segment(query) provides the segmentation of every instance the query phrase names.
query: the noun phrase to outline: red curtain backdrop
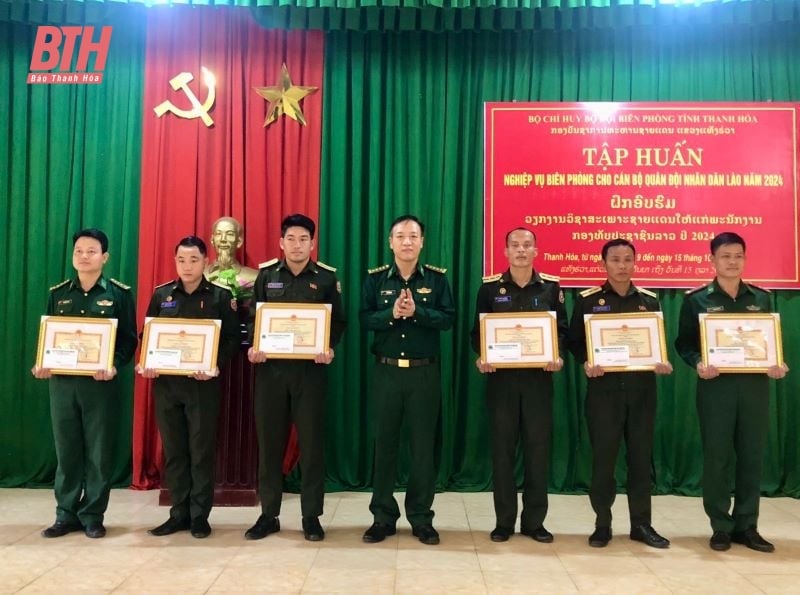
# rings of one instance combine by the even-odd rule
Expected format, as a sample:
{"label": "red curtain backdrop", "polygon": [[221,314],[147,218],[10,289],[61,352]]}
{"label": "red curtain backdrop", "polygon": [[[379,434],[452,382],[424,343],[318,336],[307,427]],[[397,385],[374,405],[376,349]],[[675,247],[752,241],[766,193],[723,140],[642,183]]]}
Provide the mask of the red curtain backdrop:
{"label": "red curtain backdrop", "polygon": [[[153,287],[175,278],[173,248],[180,238],[194,233],[208,241],[212,224],[219,216],[232,215],[245,225],[245,244],[239,260],[252,267],[279,254],[280,220],[287,214],[300,211],[318,221],[324,39],[321,32],[263,30],[251,20],[249,11],[238,9],[194,9],[190,7],[164,7],[149,10],[145,75],[138,297],[138,319],[142,321]],[[137,377],[134,399],[133,456],[133,488],[145,489],[160,485],[161,451],[148,382]],[[268,104],[252,88],[279,85],[282,62],[286,64],[294,85],[316,86],[321,89],[301,101],[308,126],[284,117],[264,129]],[[168,81],[183,71],[195,76],[189,86],[201,104],[208,97],[200,66],[206,67],[216,75],[216,100],[209,113],[215,122],[208,128],[201,119],[183,119],[169,113],[157,118],[153,107],[168,99],[183,110],[192,108],[186,93],[173,90]]]}

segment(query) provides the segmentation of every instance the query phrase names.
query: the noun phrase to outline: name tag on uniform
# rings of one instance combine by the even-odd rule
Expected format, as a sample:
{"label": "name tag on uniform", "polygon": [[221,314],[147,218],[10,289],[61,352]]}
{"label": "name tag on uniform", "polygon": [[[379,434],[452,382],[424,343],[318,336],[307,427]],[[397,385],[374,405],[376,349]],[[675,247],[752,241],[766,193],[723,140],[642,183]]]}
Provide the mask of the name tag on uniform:
{"label": "name tag on uniform", "polygon": [[177,307],[177,302],[173,301],[165,301],[160,304],[160,307],[163,309],[173,308]]}
{"label": "name tag on uniform", "polygon": [[724,306],[714,306],[710,307],[707,307],[707,313],[720,312],[724,311]]}
{"label": "name tag on uniform", "polygon": [[381,290],[380,293],[381,296],[387,296],[394,295],[395,291],[396,290]]}
{"label": "name tag on uniform", "polygon": [[495,296],[494,300],[496,304],[497,303],[503,303],[510,302],[511,300],[511,296]]}
{"label": "name tag on uniform", "polygon": [[592,309],[593,312],[610,312],[611,310],[611,306],[607,304],[608,305],[598,306],[594,306]]}
{"label": "name tag on uniform", "polygon": [[285,286],[283,282],[268,282],[267,285],[267,289],[281,289]]}

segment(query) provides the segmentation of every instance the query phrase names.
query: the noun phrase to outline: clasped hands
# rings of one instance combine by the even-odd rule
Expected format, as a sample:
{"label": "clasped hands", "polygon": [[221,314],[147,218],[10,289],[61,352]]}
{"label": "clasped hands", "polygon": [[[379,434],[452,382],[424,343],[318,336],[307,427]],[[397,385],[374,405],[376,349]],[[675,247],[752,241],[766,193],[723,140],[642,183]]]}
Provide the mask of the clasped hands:
{"label": "clasped hands", "polygon": [[397,319],[402,318],[408,318],[414,315],[416,308],[413,296],[413,292],[409,289],[401,289],[400,293],[397,299],[395,300],[392,311],[393,318]]}

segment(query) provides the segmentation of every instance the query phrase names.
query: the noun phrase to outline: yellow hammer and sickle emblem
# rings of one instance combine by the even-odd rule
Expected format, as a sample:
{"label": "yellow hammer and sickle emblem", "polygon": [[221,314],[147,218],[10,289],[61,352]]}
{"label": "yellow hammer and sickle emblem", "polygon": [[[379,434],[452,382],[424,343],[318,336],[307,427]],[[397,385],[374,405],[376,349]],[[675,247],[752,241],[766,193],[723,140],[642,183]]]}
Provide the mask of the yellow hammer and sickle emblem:
{"label": "yellow hammer and sickle emblem", "polygon": [[216,79],[213,73],[205,67],[201,67],[203,75],[203,80],[208,90],[208,94],[202,105],[188,85],[194,78],[190,72],[182,72],[171,79],[169,82],[174,91],[182,90],[189,100],[192,106],[190,110],[180,109],[168,100],[161,103],[153,109],[159,118],[169,111],[179,117],[189,119],[200,118],[208,128],[215,123],[208,113],[215,101],[215,93]]}

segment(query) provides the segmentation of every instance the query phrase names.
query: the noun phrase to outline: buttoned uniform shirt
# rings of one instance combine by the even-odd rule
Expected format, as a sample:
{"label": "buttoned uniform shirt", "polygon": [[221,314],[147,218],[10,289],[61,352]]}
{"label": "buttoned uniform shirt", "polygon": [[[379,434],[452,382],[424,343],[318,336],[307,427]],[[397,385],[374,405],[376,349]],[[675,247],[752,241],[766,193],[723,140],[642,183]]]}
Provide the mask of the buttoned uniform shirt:
{"label": "buttoned uniform shirt", "polygon": [[478,291],[475,316],[471,335],[472,347],[476,353],[480,353],[480,313],[491,313],[540,312],[556,311],[557,337],[559,354],[565,354],[568,324],[563,292],[560,287],[558,277],[538,273],[533,269],[531,280],[522,288],[512,279],[510,269],[501,274],[486,278]]}
{"label": "buttoned uniform shirt", "polygon": [[[360,313],[361,323],[374,332],[374,339],[371,349],[376,356],[401,359],[420,359],[436,357],[440,352],[440,332],[451,328],[455,317],[455,309],[451,291],[444,269],[418,263],[410,278],[406,281],[399,273],[395,264],[387,265],[370,270],[363,286]],[[411,317],[395,319],[393,315],[394,304],[402,289],[411,290],[415,304],[415,311]]]}
{"label": "buttoned uniform shirt", "polygon": [[769,292],[753,285],[740,281],[736,297],[732,297],[721,288],[716,278],[710,284],[688,291],[681,308],[679,319],[679,330],[675,345],[679,355],[689,366],[695,368],[702,358],[700,351],[700,331],[698,315],[702,313],[767,313],[772,311]]}
{"label": "buttoned uniform shirt", "polygon": [[180,278],[157,287],[152,296],[146,313],[146,317],[208,319],[217,319],[221,321],[220,335],[217,362],[219,366],[232,358],[239,349],[240,337],[239,319],[236,310],[236,301],[229,289],[213,284],[204,277],[199,286],[191,293],[187,293]]}
{"label": "buttoned uniform shirt", "polygon": [[263,302],[331,304],[331,322],[329,347],[337,346],[346,327],[346,319],[341,294],[341,287],[335,273],[335,269],[321,262],[310,260],[296,277],[289,268],[284,259],[274,259],[260,265],[254,288],[255,298],[252,314],[254,315],[256,303]]}
{"label": "buttoned uniform shirt", "polygon": [[[604,314],[627,313],[651,311],[661,311],[661,307],[656,294],[648,290],[636,287],[632,282],[625,296],[620,296],[607,280],[602,286],[588,289],[579,293],[574,306],[569,335],[569,345],[575,359],[582,364],[587,361],[585,324],[584,319],[584,314]],[[623,384],[627,379],[630,383],[639,382],[651,382],[655,385],[653,372],[619,372],[605,373],[602,377],[590,378],[589,382],[606,383],[616,380]]]}
{"label": "buttoned uniform shirt", "polygon": [[136,331],[135,303],[129,286],[101,275],[93,287],[84,291],[78,278],[67,280],[52,288],[49,297],[47,308],[47,315],[96,318],[117,318],[117,326],[113,364],[118,370],[133,357],[138,341]]}

